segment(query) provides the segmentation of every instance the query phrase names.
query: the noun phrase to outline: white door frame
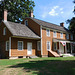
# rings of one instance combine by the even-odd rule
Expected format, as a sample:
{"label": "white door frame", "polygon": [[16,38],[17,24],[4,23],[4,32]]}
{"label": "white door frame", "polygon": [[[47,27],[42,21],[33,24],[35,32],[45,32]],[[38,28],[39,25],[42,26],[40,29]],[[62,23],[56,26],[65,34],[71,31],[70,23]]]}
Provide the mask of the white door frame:
{"label": "white door frame", "polygon": [[31,48],[31,53],[29,54],[28,51],[29,43],[31,43],[31,47],[32,46],[32,42],[28,42],[27,43],[27,55],[31,55],[32,55],[32,50]]}

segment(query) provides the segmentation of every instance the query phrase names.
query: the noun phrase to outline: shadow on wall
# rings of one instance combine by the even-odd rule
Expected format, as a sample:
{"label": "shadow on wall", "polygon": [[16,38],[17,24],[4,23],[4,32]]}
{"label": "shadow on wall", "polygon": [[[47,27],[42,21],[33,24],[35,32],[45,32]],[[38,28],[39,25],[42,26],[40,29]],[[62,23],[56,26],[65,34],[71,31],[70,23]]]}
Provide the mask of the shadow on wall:
{"label": "shadow on wall", "polygon": [[31,61],[23,63],[18,64],[13,66],[10,66],[10,68],[18,68],[23,67],[23,70],[26,72],[31,73],[29,72],[33,71],[32,74],[32,75],[36,74],[34,75],[75,75],[75,59],[74,61],[72,60],[68,61],[67,59],[67,61],[61,60],[42,60],[38,61]]}

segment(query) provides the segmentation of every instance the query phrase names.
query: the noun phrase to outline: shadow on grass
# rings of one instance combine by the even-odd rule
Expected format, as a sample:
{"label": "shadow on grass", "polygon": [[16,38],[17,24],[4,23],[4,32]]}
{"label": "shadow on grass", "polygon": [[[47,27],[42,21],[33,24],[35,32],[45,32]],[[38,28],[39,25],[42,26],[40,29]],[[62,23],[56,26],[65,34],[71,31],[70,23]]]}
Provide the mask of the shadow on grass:
{"label": "shadow on grass", "polygon": [[40,61],[31,61],[23,63],[18,64],[13,66],[10,66],[10,68],[16,68],[23,67],[23,69],[24,71],[29,73],[32,72],[32,75],[36,74],[37,75],[75,75],[75,61],[71,60],[70,61],[58,60],[40,60],[42,61],[38,60]]}

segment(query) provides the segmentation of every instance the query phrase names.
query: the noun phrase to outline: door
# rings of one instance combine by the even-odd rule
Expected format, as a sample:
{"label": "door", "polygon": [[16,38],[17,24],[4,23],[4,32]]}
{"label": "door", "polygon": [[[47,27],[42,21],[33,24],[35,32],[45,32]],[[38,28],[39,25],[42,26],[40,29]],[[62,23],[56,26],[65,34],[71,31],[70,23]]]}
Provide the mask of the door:
{"label": "door", "polygon": [[28,55],[32,55],[32,43],[27,43],[27,53]]}
{"label": "door", "polygon": [[61,43],[60,45],[60,49],[61,53],[64,53],[64,47]]}

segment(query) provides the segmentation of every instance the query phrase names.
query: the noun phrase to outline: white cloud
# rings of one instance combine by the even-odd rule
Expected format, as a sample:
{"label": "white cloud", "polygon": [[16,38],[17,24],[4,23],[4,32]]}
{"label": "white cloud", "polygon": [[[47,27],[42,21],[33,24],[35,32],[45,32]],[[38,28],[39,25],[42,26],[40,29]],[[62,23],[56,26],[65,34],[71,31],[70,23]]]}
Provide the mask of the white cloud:
{"label": "white cloud", "polygon": [[59,14],[57,13],[56,13],[55,9],[52,9],[49,13],[49,15],[53,16],[57,16]]}
{"label": "white cloud", "polygon": [[57,16],[64,13],[63,10],[63,8],[61,8],[58,6],[54,6],[49,13],[50,16]]}
{"label": "white cloud", "polygon": [[63,8],[60,8],[60,10],[63,10]]}

